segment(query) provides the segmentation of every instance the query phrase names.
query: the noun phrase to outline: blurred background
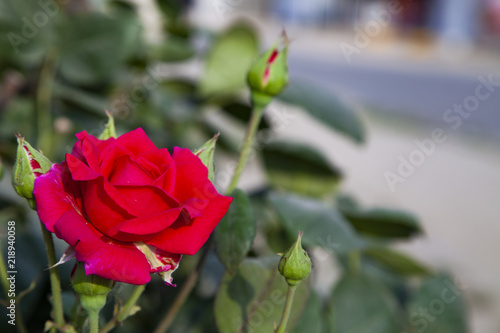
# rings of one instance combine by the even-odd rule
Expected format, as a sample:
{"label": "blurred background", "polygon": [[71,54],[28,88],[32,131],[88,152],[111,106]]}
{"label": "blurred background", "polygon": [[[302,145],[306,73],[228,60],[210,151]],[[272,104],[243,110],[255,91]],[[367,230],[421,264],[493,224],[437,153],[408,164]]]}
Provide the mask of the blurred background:
{"label": "blurred background", "polygon": [[[196,110],[200,103],[187,81],[160,84],[159,89],[148,89],[161,79],[182,77],[188,81],[199,77],[204,65],[193,54],[206,53],[212,36],[243,19],[256,29],[264,47],[269,47],[284,28],[290,37],[289,68],[292,79],[319,85],[357,106],[366,132],[365,145],[358,145],[329,130],[326,125],[295,107],[277,108],[286,115],[281,129],[275,133],[278,139],[300,140],[315,147],[345,172],[342,191],[358,198],[363,205],[401,208],[416,215],[423,227],[425,235],[397,247],[435,268],[446,268],[465,288],[470,331],[476,333],[500,332],[500,263],[495,254],[500,252],[500,206],[492,201],[500,199],[500,0],[310,0],[187,0],[177,7],[160,6],[161,1],[144,0],[124,1],[59,1],[68,13],[88,10],[88,6],[112,13],[121,19],[110,22],[96,18],[71,22],[75,28],[64,28],[69,20],[52,7],[43,7],[40,2],[0,0],[0,152],[6,174],[12,163],[15,149],[15,133],[20,132],[55,161],[60,161],[72,145],[74,132],[85,129],[96,135],[102,130],[106,120],[102,113],[103,108],[113,111],[121,132],[140,126],[146,127],[156,143],[195,147],[216,131],[222,131],[221,140],[228,130],[211,110],[200,124]],[[24,205],[11,190],[8,176],[2,182],[2,219],[35,220],[33,216],[14,207]],[[258,188],[266,177],[259,162],[253,160],[242,182],[247,189]],[[32,254],[19,254],[34,265],[22,284],[26,286],[40,268],[40,259]],[[324,269],[317,283],[334,284],[335,269]],[[54,98],[50,107],[45,88],[53,90]],[[52,118],[47,120],[43,109],[52,108]],[[59,67],[57,80],[50,73],[55,66]],[[222,143],[230,151],[235,148],[232,142]],[[196,34],[187,29],[186,25],[197,26]],[[35,221],[28,233],[37,233]],[[112,9],[104,8],[104,3],[113,3]]]}
{"label": "blurred background", "polygon": [[[499,252],[500,208],[493,200],[500,197],[500,0],[402,0],[398,1],[358,0],[317,0],[311,1],[289,0],[260,1],[232,0],[193,1],[192,21],[219,30],[242,16],[254,23],[269,46],[281,29],[285,28],[291,40],[289,68],[292,78],[303,78],[325,85],[331,90],[363,105],[368,135],[367,144],[360,147],[338,138],[318,122],[299,113],[280,134],[285,138],[299,138],[318,147],[347,172],[343,190],[356,196],[369,206],[381,205],[404,208],[420,217],[426,236],[399,247],[436,267],[447,267],[467,288],[471,333],[500,332],[500,266],[495,254]],[[386,177],[387,171],[398,175],[402,155],[406,161],[420,147],[415,143],[431,139],[434,129],[443,129],[447,138],[433,149],[413,171],[391,186]],[[459,125],[449,119],[453,106],[468,103],[467,97],[475,95],[477,86],[481,84],[481,78],[492,77],[497,84],[490,96],[466,113]],[[157,28],[151,23],[151,38],[155,38]]]}

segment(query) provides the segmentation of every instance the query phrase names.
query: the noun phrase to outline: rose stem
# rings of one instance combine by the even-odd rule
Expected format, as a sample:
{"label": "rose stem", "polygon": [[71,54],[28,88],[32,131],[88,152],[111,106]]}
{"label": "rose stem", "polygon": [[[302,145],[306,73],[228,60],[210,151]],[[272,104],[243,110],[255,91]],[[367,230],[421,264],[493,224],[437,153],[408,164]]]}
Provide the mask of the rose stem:
{"label": "rose stem", "polygon": [[[62,302],[61,292],[60,279],[57,267],[52,267],[54,268],[49,268],[49,272],[52,294],[52,303],[54,320],[58,327],[61,328],[65,325]],[[57,263],[55,255],[54,245],[51,233],[46,229],[44,225],[40,222],[41,227],[46,249],[49,267],[53,266]]]}
{"label": "rose stem", "polygon": [[[0,278],[2,281],[2,286],[4,290],[7,301],[8,301],[9,285],[9,283],[7,279],[7,270],[3,256],[3,253],[1,243],[0,244]],[[26,328],[23,320],[20,315],[20,314],[19,310],[16,314],[16,324],[18,327],[18,332],[21,333],[27,333],[27,329]]]}
{"label": "rose stem", "polygon": [[[174,319],[196,284],[199,274],[212,247],[212,237],[210,237],[205,246],[205,248],[198,262],[196,267],[188,276],[174,302],[154,332],[155,333],[163,333],[167,331]],[[242,172],[246,164],[251,151],[251,147],[260,122],[263,114],[264,108],[260,107],[254,107],[244,141],[242,151],[241,149],[236,169],[226,194],[230,195],[236,187]]]}
{"label": "rose stem", "polygon": [[36,113],[35,113],[37,128],[36,127],[37,139],[37,145],[39,149],[43,151],[46,156],[50,156],[52,149],[52,143],[53,135],[52,131],[53,127],[51,113],[51,99],[54,80],[54,74],[56,58],[56,54],[54,50],[49,50],[44,61],[41,69],[36,92]]}
{"label": "rose stem", "polygon": [[0,242],[0,277],[3,289],[4,289],[5,294],[6,298],[7,298],[9,287],[9,283],[7,279],[7,270],[5,265],[5,261],[4,261],[2,248]]}
{"label": "rose stem", "polygon": [[90,333],[98,333],[99,331],[99,311],[90,311],[88,314],[89,319]]}
{"label": "rose stem", "polygon": [[176,317],[183,304],[184,304],[189,295],[196,284],[199,274],[212,247],[212,237],[210,237],[205,246],[205,248],[194,270],[191,271],[187,278],[184,282],[180,291],[177,295],[172,305],[155,330],[154,333],[162,333],[166,332]]}
{"label": "rose stem", "polygon": [[131,310],[136,304],[136,303],[145,289],[146,285],[140,285],[135,287],[135,288],[131,295],[118,314],[101,328],[98,333],[106,333],[110,331],[115,327],[117,323],[120,323],[126,320],[130,315]]}
{"label": "rose stem", "polygon": [[236,169],[229,186],[227,193],[231,194],[234,189],[236,188],[240,177],[245,167],[252,148],[251,147],[259,124],[261,120],[263,114],[264,108],[260,107],[254,107],[249,124],[245,138],[243,143],[243,147],[240,154]]}
{"label": "rose stem", "polygon": [[288,288],[287,296],[284,310],[281,319],[280,323],[276,331],[276,333],[283,333],[285,332],[288,321],[290,314],[293,302],[296,286],[293,286],[289,285]]}

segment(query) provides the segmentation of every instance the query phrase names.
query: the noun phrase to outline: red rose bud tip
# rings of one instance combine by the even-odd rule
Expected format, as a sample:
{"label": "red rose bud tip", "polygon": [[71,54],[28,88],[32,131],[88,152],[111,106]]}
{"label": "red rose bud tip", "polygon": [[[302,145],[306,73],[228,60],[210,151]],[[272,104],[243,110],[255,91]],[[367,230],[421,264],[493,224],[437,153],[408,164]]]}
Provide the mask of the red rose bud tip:
{"label": "red rose bud tip", "polygon": [[[250,69],[247,77],[247,81],[252,93],[252,102],[254,106],[265,107],[272,99],[276,95],[282,92],[288,83],[287,55],[289,39],[284,31],[281,39],[277,41],[274,45],[257,59],[253,64]],[[282,44],[281,49],[277,48],[280,43]]]}
{"label": "red rose bud tip", "polygon": [[16,156],[16,161],[13,168],[12,184],[18,195],[28,200],[30,205],[34,210],[36,206],[33,193],[35,179],[45,173],[50,169],[52,162],[48,159],[40,152],[35,149],[19,135],[17,136],[18,146]]}

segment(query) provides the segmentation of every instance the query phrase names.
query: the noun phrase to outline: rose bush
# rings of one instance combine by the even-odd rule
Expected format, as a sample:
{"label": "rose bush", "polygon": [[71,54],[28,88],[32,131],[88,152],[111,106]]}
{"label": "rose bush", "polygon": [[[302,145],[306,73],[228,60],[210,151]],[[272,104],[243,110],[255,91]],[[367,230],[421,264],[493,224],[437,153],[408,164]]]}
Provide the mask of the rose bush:
{"label": "rose bush", "polygon": [[47,229],[72,247],[77,260],[84,263],[86,274],[93,274],[112,280],[139,285],[150,281],[150,273],[159,273],[167,284],[171,284],[171,273],[177,268],[182,254],[193,255],[199,250],[227,211],[232,199],[219,194],[208,178],[208,168],[188,149],[175,147],[172,155],[165,149],[158,149],[140,128],[116,138],[100,140],[85,132],[77,133],[78,141],[62,163],[53,165],[49,171],[35,180],[34,191],[38,215]]}

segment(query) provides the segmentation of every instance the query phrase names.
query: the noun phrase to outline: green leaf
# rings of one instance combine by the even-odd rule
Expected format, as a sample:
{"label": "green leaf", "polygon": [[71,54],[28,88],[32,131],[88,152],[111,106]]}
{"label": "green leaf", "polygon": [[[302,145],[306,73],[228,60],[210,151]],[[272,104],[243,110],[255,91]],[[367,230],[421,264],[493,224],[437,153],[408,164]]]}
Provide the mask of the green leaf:
{"label": "green leaf", "polygon": [[363,125],[357,114],[359,111],[357,107],[349,103],[330,91],[326,90],[322,87],[308,82],[292,82],[282,94],[278,96],[283,101],[298,105],[302,107],[311,115],[324,124],[341,133],[358,143],[363,143],[365,139],[365,130]]}
{"label": "green leaf", "polygon": [[379,263],[383,266],[393,271],[398,274],[408,276],[413,276],[430,275],[430,270],[422,264],[407,255],[395,250],[385,247],[376,246],[378,247],[371,247],[364,249],[364,253]]}
{"label": "green leaf", "polygon": [[302,243],[306,246],[320,246],[328,250],[340,253],[346,253],[361,247],[362,243],[349,224],[335,209],[324,203],[310,198],[287,194],[278,194],[274,193],[269,196],[269,200],[276,210],[281,219],[286,230],[291,237],[295,237],[299,231],[303,231]]}
{"label": "green leaf", "polygon": [[307,196],[322,197],[332,195],[342,176],[340,170],[335,167],[319,152],[308,145],[283,141],[269,144],[262,150],[262,154],[269,180],[274,187]]}
{"label": "green leaf", "polygon": [[151,49],[152,57],[160,61],[169,62],[175,62],[184,61],[192,57],[195,53],[190,41],[184,38],[177,37],[171,36],[161,44]]}
{"label": "green leaf", "polygon": [[127,58],[140,47],[140,27],[137,21],[130,19],[114,19],[104,15],[95,13],[72,17],[70,22],[66,23],[63,30],[61,50],[60,69],[62,76],[76,84],[90,85],[109,80],[114,76]]}
{"label": "green leaf", "polygon": [[242,190],[237,189],[232,193],[233,201],[228,211],[225,216],[219,224],[215,236],[216,252],[221,261],[229,272],[234,272],[249,250],[252,244],[256,231],[256,225],[252,208],[249,198]]}
{"label": "green leaf", "polygon": [[468,332],[467,313],[465,301],[462,294],[463,290],[460,286],[453,283],[453,278],[444,274],[424,280],[422,284],[414,296],[408,307],[408,315],[409,325],[419,332],[432,333],[463,333]]}
{"label": "green leaf", "polygon": [[[234,101],[223,105],[221,108],[225,113],[229,115],[233,118],[242,121],[246,126],[250,120],[252,114],[253,108],[249,105]],[[258,126],[258,130],[266,129],[270,129],[270,124],[264,116],[260,122]]]}
{"label": "green leaf", "polygon": [[[288,285],[279,273],[277,268],[279,260],[278,255],[262,259],[245,259],[241,264],[238,270],[233,275],[228,272],[223,277],[220,288],[215,301],[215,313],[217,326],[220,333],[232,333],[236,332],[255,333],[265,333],[274,332],[274,325],[279,323],[284,307]],[[291,331],[300,317],[306,303],[309,292],[309,280],[305,280],[297,286],[288,328]]]}
{"label": "green leaf", "polygon": [[315,292],[311,292],[308,300],[306,304],[304,312],[292,332],[293,333],[301,333],[305,332],[310,333],[323,333],[322,321],[323,321],[322,315],[323,311],[322,300]]}
{"label": "green leaf", "polygon": [[365,210],[354,208],[339,207],[342,214],[352,225],[360,233],[370,236],[386,238],[409,238],[421,232],[421,229],[418,220],[412,215],[402,211],[379,208]]}
{"label": "green leaf", "polygon": [[205,72],[201,80],[200,91],[203,96],[215,95],[222,94],[227,95],[237,92],[245,87],[246,75],[249,68],[258,51],[258,40],[253,28],[245,24],[240,23],[233,26],[219,36],[215,42],[208,56]]}
{"label": "green leaf", "polygon": [[387,291],[385,287],[367,276],[347,274],[340,281],[336,286],[330,298],[330,318],[331,332],[340,333],[397,333],[399,326],[397,320],[397,310],[396,303],[391,294]]}
{"label": "green leaf", "polygon": [[208,176],[209,180],[213,182],[215,173],[214,158],[215,148],[216,144],[219,134],[216,134],[213,138],[209,140],[205,143],[197,150],[196,150],[194,154],[199,157],[202,162],[208,169]]}

